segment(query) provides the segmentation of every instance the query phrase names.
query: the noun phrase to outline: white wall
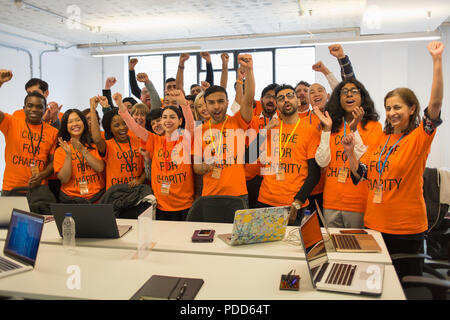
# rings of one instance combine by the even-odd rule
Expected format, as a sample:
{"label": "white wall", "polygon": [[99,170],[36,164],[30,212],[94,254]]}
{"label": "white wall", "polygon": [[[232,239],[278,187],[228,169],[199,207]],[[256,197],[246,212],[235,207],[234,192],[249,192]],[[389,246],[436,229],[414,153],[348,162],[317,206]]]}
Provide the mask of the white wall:
{"label": "white wall", "polygon": [[[429,101],[432,81],[432,62],[431,57],[426,48],[428,41],[417,41],[414,42],[380,43],[364,44],[347,44],[343,45],[345,53],[350,57],[356,76],[368,90],[380,115],[380,121],[384,126],[385,116],[383,101],[387,92],[398,87],[407,87],[413,90],[417,96],[421,105],[422,113]],[[450,27],[444,27],[442,41],[446,47],[443,57],[444,89],[444,98],[441,117],[444,122],[439,128],[435,137],[427,163],[428,167],[450,167],[450,148],[446,140],[450,135]],[[336,59],[330,55],[327,46],[316,46],[316,61],[322,60],[335,75],[340,80],[340,70]],[[322,74],[317,74],[316,81],[329,87]]]}

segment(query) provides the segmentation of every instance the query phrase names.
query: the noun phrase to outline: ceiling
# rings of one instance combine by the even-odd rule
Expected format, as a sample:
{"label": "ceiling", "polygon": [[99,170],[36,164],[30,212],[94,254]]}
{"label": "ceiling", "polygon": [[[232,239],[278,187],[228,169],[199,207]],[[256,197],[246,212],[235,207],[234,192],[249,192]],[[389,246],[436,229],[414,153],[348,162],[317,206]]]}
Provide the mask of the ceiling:
{"label": "ceiling", "polygon": [[[20,8],[14,4],[14,0],[0,0],[0,21],[5,25],[42,35],[71,44],[100,44],[122,42],[133,42],[154,41],[168,39],[183,39],[264,34],[277,36],[288,33],[315,32],[322,30],[353,28],[359,28],[361,35],[433,31],[445,21],[449,21],[450,9],[450,0],[397,0],[263,0],[125,0],[26,0]],[[78,9],[81,24],[77,25],[64,18],[77,17]],[[98,32],[88,31],[91,26]],[[46,11],[32,7],[36,6]],[[299,14],[302,9],[303,15]]]}

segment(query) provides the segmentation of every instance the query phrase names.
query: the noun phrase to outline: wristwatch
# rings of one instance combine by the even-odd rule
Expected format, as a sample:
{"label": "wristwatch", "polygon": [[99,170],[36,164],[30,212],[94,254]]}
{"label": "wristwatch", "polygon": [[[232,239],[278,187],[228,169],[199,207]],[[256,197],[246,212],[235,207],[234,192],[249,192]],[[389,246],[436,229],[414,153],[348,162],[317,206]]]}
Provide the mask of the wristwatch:
{"label": "wristwatch", "polygon": [[292,204],[292,205],[296,210],[300,210],[301,208],[301,203],[300,203],[296,201],[295,200]]}

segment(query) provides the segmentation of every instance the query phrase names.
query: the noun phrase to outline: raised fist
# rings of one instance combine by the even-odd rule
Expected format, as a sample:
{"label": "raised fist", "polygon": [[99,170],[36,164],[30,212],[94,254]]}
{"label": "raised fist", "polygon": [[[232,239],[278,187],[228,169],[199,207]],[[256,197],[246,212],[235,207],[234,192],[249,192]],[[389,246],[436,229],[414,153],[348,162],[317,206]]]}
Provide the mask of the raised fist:
{"label": "raised fist", "polygon": [[184,65],[185,61],[187,61],[190,57],[189,53],[183,53],[181,54],[179,59],[180,63]]}
{"label": "raised fist", "polygon": [[340,59],[345,58],[345,55],[342,46],[340,44],[336,44],[328,46],[330,54],[334,56],[335,57]]}
{"label": "raised fist", "polygon": [[321,62],[323,61],[318,61],[320,62],[315,63],[312,67],[313,70],[317,72],[320,72],[325,73],[326,69],[325,65]]}
{"label": "raised fist", "polygon": [[93,96],[95,97],[90,98],[90,107],[92,108],[96,108],[98,104],[100,101],[99,97],[97,96]]}
{"label": "raised fist", "polygon": [[138,62],[138,59],[136,58],[132,58],[134,59],[130,59],[129,62],[129,70],[134,70],[135,67]]}
{"label": "raised fist", "polygon": [[98,101],[103,108],[104,108],[108,107],[109,103],[107,97],[103,96],[98,96]]}
{"label": "raised fist", "polygon": [[221,59],[224,64],[228,64],[229,60],[229,55],[226,53],[222,53],[221,55]]}
{"label": "raised fist", "polygon": [[117,81],[118,80],[114,77],[109,77],[106,79],[105,88],[107,90],[109,90]]}
{"label": "raised fist", "polygon": [[208,63],[211,63],[211,58],[209,52],[200,52],[200,56]]}
{"label": "raised fist", "polygon": [[201,86],[203,91],[207,91],[205,90],[208,89],[210,87],[210,83],[206,81],[201,81]]}
{"label": "raised fist", "polygon": [[137,81],[145,83],[149,82],[149,79],[147,74],[145,73],[138,73],[136,77]]}
{"label": "raised fist", "polygon": [[0,86],[4,83],[5,83],[11,80],[13,76],[12,72],[9,70],[4,69],[0,69]]}
{"label": "raised fist", "polygon": [[122,94],[121,94],[117,92],[118,93],[115,93],[112,97],[114,101],[115,101],[118,106],[120,101],[121,104],[122,102]]}
{"label": "raised fist", "polygon": [[431,41],[427,46],[427,48],[433,58],[441,58],[443,52],[445,47],[443,43],[438,41]]}
{"label": "raised fist", "polygon": [[252,56],[249,54],[239,54],[238,58],[238,62],[242,69],[245,71],[249,70],[253,68],[253,63]]}

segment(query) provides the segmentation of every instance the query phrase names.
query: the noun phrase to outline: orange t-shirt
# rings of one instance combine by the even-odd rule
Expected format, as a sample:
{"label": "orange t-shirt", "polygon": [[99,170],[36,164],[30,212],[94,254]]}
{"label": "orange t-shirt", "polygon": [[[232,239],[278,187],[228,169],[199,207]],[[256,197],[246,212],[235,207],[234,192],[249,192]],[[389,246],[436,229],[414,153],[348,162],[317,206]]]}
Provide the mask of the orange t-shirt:
{"label": "orange t-shirt", "polygon": [[[282,206],[291,205],[295,197],[303,185],[305,180],[308,175],[308,165],[307,160],[315,158],[315,154],[320,142],[320,135],[312,126],[299,119],[299,123],[292,124],[288,124],[281,122],[280,125],[274,128],[271,133],[272,138],[268,145],[269,147],[267,153],[271,154],[272,162],[267,164],[263,168],[264,172],[258,199],[258,201],[272,206]],[[281,142],[281,151],[280,163],[284,173],[284,180],[277,180],[277,164],[280,153],[279,138],[281,125],[282,123]],[[306,206],[310,203],[306,200],[302,207]],[[274,147],[270,146],[275,143]]]}
{"label": "orange t-shirt", "polygon": [[[139,178],[142,174],[144,169],[143,158],[139,152],[140,146],[140,139],[130,136],[130,145],[128,142],[124,143],[117,142],[113,139],[105,140],[106,146],[106,152],[103,158],[105,162],[106,184],[106,189],[109,189],[112,185],[119,184],[128,184],[134,179]],[[131,149],[129,148],[131,143]]]}
{"label": "orange t-shirt", "polygon": [[[331,159],[329,164],[326,169],[325,182],[323,196],[323,207],[329,209],[355,212],[362,213],[365,211],[367,196],[367,181],[361,181],[356,187],[352,182],[350,175],[349,163],[345,154],[341,141],[344,136],[344,126],[343,124],[338,133],[331,133],[330,138],[330,153]],[[365,130],[362,128],[361,123],[358,124],[357,129],[365,146],[369,148],[363,158],[375,147],[382,132],[382,128],[380,123],[375,121],[368,121]],[[344,165],[345,159],[345,166],[348,170],[345,183],[338,182],[339,171]],[[346,134],[350,132],[348,124],[346,126]]]}
{"label": "orange t-shirt", "polygon": [[[13,117],[18,118],[25,119],[26,117],[25,113],[23,109],[17,109],[12,115]],[[64,114],[60,112],[58,116],[60,121],[61,121]],[[50,122],[48,121],[45,123],[50,124]]]}
{"label": "orange t-shirt", "polygon": [[[381,177],[383,183],[382,202],[378,204],[373,203],[374,191],[378,184],[379,174],[377,168],[380,152],[383,148],[389,136],[383,133],[380,137],[379,142],[376,147],[370,154],[368,165],[368,187],[367,204],[364,219],[365,226],[383,233],[394,234],[416,234],[426,231],[428,227],[426,208],[423,193],[423,175],[427,159],[436,130],[430,136],[425,132],[422,123],[417,128],[403,138],[395,147],[389,157]],[[402,134],[392,134],[381,158],[382,165],[390,148],[401,138]]]}
{"label": "orange t-shirt", "polygon": [[301,118],[305,118],[310,116],[312,112],[310,111],[312,110],[309,110],[305,112],[298,112],[298,116]]}
{"label": "orange t-shirt", "polygon": [[[47,166],[49,161],[49,155],[53,155],[55,151],[57,143],[58,130],[44,123],[40,125],[36,125],[28,124],[30,132],[24,118],[15,118],[8,114],[4,114],[4,119],[0,125],[0,129],[5,137],[5,169],[3,179],[3,190],[8,191],[14,188],[27,186],[31,176],[30,163],[34,162],[42,172]],[[35,150],[35,157],[33,157],[33,147]],[[43,185],[47,181],[42,181]]]}
{"label": "orange t-shirt", "polygon": [[[194,200],[194,177],[190,153],[191,145],[191,141],[184,141],[185,137],[181,135],[177,141],[168,141],[166,136],[160,136],[149,132],[147,142],[145,147],[152,157],[151,172],[151,183],[154,194],[157,200],[157,208],[164,211],[178,211],[187,209],[191,207]],[[166,183],[170,183],[169,194],[164,194],[164,188]]]}
{"label": "orange t-shirt", "polygon": [[[105,187],[104,174],[94,171],[80,153],[75,150],[70,142],[68,142],[72,150],[72,172],[70,180],[66,184],[62,184],[61,191],[65,194],[71,197],[80,197],[88,199],[92,197],[99,192]],[[60,147],[58,147],[55,152],[54,159],[54,170],[56,174],[60,171],[64,164],[66,156],[66,152]],[[88,187],[88,193],[81,195],[80,192],[79,183],[83,178],[87,181]],[[88,149],[90,154],[96,158],[101,160],[101,158],[96,147],[93,144],[94,149]],[[85,171],[82,170],[83,165],[80,160],[85,164]]]}
{"label": "orange t-shirt", "polygon": [[255,100],[255,108],[253,108],[253,116],[259,116],[261,114],[262,110],[262,106],[261,101],[257,100],[256,102]]}
{"label": "orange t-shirt", "polygon": [[217,156],[216,166],[221,168],[219,179],[213,178],[213,170],[203,175],[203,183],[202,196],[215,195],[219,195],[240,196],[248,194],[246,184],[244,165],[245,161],[245,131],[249,128],[250,122],[248,123],[243,119],[239,111],[233,116],[228,116],[226,121],[219,124],[210,124],[210,121],[204,123],[201,128],[202,132],[195,133],[194,147],[195,163],[201,163],[202,161],[208,163],[213,163],[213,158]]}

